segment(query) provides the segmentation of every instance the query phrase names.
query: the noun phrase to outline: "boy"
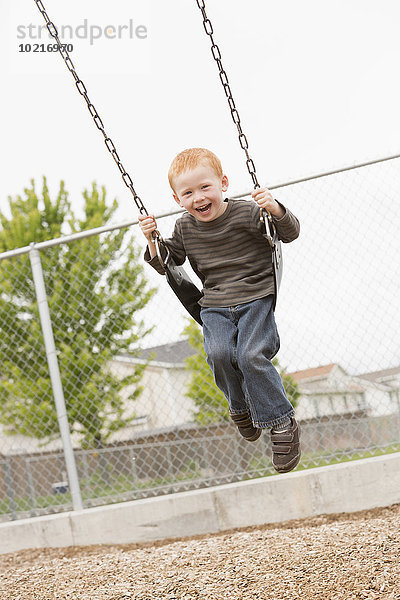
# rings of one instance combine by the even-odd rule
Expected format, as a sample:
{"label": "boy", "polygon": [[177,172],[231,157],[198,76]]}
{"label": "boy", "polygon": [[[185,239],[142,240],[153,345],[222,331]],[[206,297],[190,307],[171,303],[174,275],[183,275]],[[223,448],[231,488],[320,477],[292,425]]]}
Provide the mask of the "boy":
{"label": "boy", "polygon": [[[281,379],[271,361],[279,349],[280,343],[273,312],[273,298],[274,288],[271,250],[263,235],[259,208],[264,208],[272,215],[280,240],[288,243],[299,236],[299,221],[289,210],[275,200],[266,188],[253,190],[252,195],[253,201],[224,199],[223,194],[228,190],[228,177],[223,173],[220,161],[211,151],[201,148],[193,148],[181,152],[172,162],[169,172],[169,180],[175,201],[187,211],[177,220],[172,237],[165,240],[173,258],[179,266],[187,257],[194,271],[202,281],[204,294],[200,301],[205,351],[217,385],[228,399],[230,415],[242,436],[249,441],[257,441],[263,428],[270,428],[274,468],[279,472],[290,472],[300,460],[299,429],[294,416],[294,410],[286,396]],[[139,215],[140,227],[147,241],[145,260],[160,273],[165,273],[158,259],[152,235],[156,228],[155,216]]]}

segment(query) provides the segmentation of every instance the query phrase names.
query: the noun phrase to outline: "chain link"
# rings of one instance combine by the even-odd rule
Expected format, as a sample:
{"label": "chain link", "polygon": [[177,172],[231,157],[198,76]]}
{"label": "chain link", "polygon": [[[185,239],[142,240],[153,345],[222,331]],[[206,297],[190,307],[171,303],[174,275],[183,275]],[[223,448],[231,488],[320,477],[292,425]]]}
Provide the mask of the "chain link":
{"label": "chain link", "polygon": [[41,0],[34,0],[46,23],[49,34],[53,37],[57,44],[58,51],[63,59],[68,69],[72,73],[78,91],[86,101],[88,109],[93,119],[95,124],[104,136],[104,141],[107,148],[117,165],[125,184],[132,194],[133,198],[140,213],[148,215],[148,213],[142,201],[135,191],[132,180],[129,174],[125,169],[120,159],[114,144],[112,140],[106,132],[102,121],[95,107],[90,101],[85,84],[79,77],[66,47],[67,46],[61,44],[56,26],[50,19]]}
{"label": "chain link", "polygon": [[247,138],[242,129],[240,117],[233,98],[227,74],[223,66],[220,49],[214,40],[213,33],[213,27],[211,22],[207,15],[204,0],[196,0],[198,6],[202,13],[204,30],[209,37],[211,42],[211,53],[218,66],[220,80],[227,98],[229,107],[233,121],[237,128],[239,136],[239,142],[241,147],[244,151],[246,156],[246,165],[253,182],[255,188],[260,187],[256,174],[256,170],[255,165],[249,154]]}

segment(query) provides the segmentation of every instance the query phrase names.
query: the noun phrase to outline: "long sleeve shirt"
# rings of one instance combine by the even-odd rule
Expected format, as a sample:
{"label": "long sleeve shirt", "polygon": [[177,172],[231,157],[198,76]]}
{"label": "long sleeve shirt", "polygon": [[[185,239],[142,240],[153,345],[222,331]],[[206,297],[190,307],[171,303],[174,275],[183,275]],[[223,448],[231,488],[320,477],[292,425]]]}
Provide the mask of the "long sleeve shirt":
{"label": "long sleeve shirt", "polygon": [[[203,296],[199,302],[202,307],[226,307],[246,303],[274,293],[274,284],[272,258],[270,245],[263,235],[263,224],[260,220],[260,208],[253,200],[226,199],[227,207],[223,214],[215,220],[207,222],[199,221],[189,213],[184,213],[176,222],[172,237],[164,240],[176,264],[182,265],[187,257],[203,286]],[[286,213],[279,219],[272,217],[281,242],[290,242],[298,237],[300,228],[299,221],[288,209],[281,205]],[[164,270],[157,256],[151,259],[147,248],[144,259],[162,275]]]}

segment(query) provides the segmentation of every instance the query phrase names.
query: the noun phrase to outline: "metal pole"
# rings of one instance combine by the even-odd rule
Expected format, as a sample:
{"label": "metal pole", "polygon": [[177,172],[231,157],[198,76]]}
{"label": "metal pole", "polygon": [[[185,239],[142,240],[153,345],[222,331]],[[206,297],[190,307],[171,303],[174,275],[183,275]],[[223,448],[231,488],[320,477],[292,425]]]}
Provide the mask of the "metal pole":
{"label": "metal pole", "polygon": [[35,491],[32,474],[31,465],[31,461],[25,453],[24,457],[25,461],[25,467],[28,485],[31,509],[30,512],[31,516],[36,516],[36,510],[37,506],[36,501]]}
{"label": "metal pole", "polygon": [[8,501],[9,499],[10,512],[11,520],[16,520],[17,516],[16,512],[17,510],[13,485],[12,472],[10,464],[10,460],[8,457],[4,457],[4,467],[5,479]]}
{"label": "metal pole", "polygon": [[74,510],[79,510],[83,508],[81,493],[75,460],[72,446],[69,426],[60,374],[53,333],[48,303],[39,250],[38,250],[33,242],[30,246],[30,258],[41,324],[45,346],[47,359],[51,381],[64,454],[72,500]]}

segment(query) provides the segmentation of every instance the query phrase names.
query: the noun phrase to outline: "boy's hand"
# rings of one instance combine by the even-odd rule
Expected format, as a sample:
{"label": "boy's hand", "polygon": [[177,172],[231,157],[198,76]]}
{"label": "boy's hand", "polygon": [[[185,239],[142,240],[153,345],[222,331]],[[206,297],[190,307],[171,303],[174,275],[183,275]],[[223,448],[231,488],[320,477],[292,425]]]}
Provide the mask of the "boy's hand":
{"label": "boy's hand", "polygon": [[257,188],[251,192],[252,197],[257,203],[261,208],[263,208],[276,217],[279,218],[283,217],[285,213],[283,209],[279,204],[273,197],[270,191],[266,188]]}
{"label": "boy's hand", "polygon": [[138,217],[140,229],[148,242],[152,242],[153,238],[152,234],[157,228],[156,221],[154,215],[146,215],[140,214]]}

